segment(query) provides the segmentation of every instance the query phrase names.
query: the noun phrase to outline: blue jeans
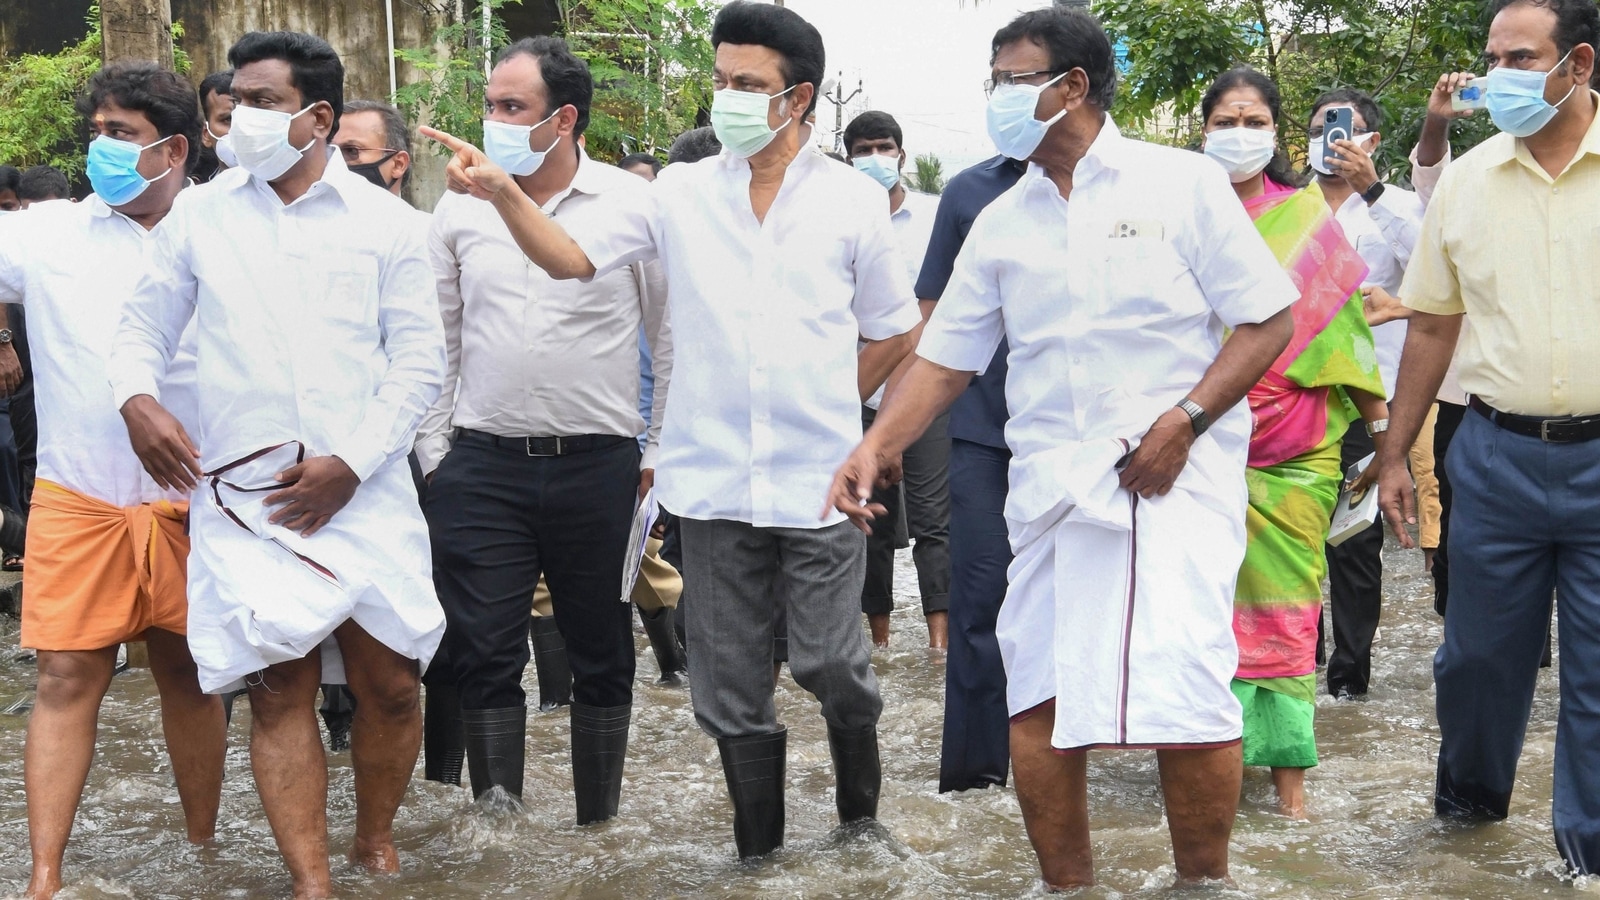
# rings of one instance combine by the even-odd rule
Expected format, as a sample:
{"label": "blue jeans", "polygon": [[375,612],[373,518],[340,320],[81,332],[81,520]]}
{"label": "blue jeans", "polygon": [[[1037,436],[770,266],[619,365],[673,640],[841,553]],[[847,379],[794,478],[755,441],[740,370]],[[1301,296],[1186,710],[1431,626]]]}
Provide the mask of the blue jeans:
{"label": "blue jeans", "polygon": [[1443,643],[1435,658],[1436,699],[1441,735],[1435,804],[1437,814],[1494,818],[1507,816],[1518,759],[1523,746],[1553,595],[1559,596],[1560,704],[1555,752],[1553,820],[1557,846],[1566,862],[1579,873],[1600,872],[1600,442],[1549,444],[1500,429],[1476,412],[1468,411],[1451,444],[1446,466],[1454,495],[1450,521],[1451,589]]}
{"label": "blue jeans", "polygon": [[1006,572],[1012,558],[1003,512],[1008,486],[1008,469],[1011,455],[1008,450],[956,439],[951,442],[949,471],[951,576],[945,710],[939,784],[940,792],[1005,784],[1009,765],[1009,718],[1006,697],[1006,678],[995,631],[996,621],[1007,587]]}

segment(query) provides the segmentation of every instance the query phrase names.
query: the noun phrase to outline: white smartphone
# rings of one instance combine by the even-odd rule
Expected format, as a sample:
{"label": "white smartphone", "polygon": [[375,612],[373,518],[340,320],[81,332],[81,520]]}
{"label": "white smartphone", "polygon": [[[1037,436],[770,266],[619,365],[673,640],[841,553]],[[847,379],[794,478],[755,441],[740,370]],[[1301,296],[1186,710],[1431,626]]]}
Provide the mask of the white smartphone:
{"label": "white smartphone", "polygon": [[1481,79],[1476,79],[1458,88],[1451,93],[1451,105],[1453,110],[1459,112],[1484,109],[1486,105],[1486,83]]}

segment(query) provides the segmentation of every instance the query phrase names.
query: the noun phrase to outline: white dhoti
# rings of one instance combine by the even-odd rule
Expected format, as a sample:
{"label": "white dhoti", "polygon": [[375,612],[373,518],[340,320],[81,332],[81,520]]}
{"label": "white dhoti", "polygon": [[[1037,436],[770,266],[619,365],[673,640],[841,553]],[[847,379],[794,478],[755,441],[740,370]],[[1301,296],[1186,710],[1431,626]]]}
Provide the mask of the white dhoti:
{"label": "white dhoti", "polygon": [[278,663],[301,659],[321,644],[324,683],[344,683],[345,677],[333,630],[350,619],[379,642],[427,668],[443,636],[445,620],[433,587],[428,534],[405,459],[386,463],[360,485],[349,503],[310,538],[266,522],[274,510],[263,506],[276,474],[294,464],[297,445],[289,444],[217,476],[203,478],[191,506],[191,554],[189,558],[189,645],[197,665],[202,689],[213,693],[234,689],[244,677]]}
{"label": "white dhoti", "polygon": [[1053,699],[1057,700],[1052,745],[1059,749],[1188,746],[1237,742],[1242,732],[1241,709],[1229,686],[1237,666],[1237,648],[1231,627],[1235,584],[1244,553],[1246,492],[1243,467],[1204,436],[1194,444],[1189,461],[1169,494],[1145,500],[1120,488],[1115,464],[1131,444],[1110,440],[1072,444],[1013,463],[1006,513],[1015,558],[1008,572],[1009,588],[997,622],[997,635],[1008,678],[1008,708],[1014,717]]}

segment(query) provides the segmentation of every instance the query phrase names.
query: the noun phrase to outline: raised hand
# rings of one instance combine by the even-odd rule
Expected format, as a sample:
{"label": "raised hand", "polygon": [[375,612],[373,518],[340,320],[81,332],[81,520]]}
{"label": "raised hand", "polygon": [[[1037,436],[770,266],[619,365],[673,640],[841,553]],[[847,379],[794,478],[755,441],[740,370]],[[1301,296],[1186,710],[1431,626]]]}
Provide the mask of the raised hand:
{"label": "raised hand", "polygon": [[1476,110],[1455,110],[1452,106],[1451,96],[1453,92],[1471,82],[1476,76],[1468,72],[1457,72],[1443,75],[1438,81],[1429,96],[1427,107],[1427,116],[1450,120],[1471,116]]}
{"label": "raised hand", "polygon": [[446,170],[446,185],[452,192],[468,194],[479,199],[491,200],[501,191],[515,184],[510,175],[490,161],[483,151],[467,142],[441,131],[425,126],[419,129],[421,135],[443,145],[454,154]]}

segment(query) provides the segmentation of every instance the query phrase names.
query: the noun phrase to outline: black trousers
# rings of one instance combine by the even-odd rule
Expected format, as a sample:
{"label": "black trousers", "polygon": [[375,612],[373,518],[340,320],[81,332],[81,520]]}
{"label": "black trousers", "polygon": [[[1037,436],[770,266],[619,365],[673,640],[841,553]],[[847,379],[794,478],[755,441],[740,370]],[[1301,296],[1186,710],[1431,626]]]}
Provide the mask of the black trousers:
{"label": "black trousers", "polygon": [[1434,606],[1440,616],[1444,615],[1448,600],[1448,546],[1449,525],[1453,499],[1453,493],[1446,470],[1445,461],[1450,443],[1462,421],[1467,409],[1464,405],[1440,402],[1435,426],[1434,443],[1435,471],[1439,487],[1439,500],[1441,508],[1440,534],[1431,573],[1436,588]]}
{"label": "black trousers", "polygon": [[[869,615],[888,615],[893,611],[894,551],[906,545],[906,537],[914,539],[913,554],[924,616],[950,610],[950,492],[948,482],[950,460],[949,413],[938,416],[923,435],[903,452],[903,481],[888,488],[874,491],[873,501],[884,504],[888,512],[873,522],[873,533],[868,536],[867,571],[862,597],[862,611]],[[863,429],[870,428],[877,412],[863,405]]]}
{"label": "black trousers", "polygon": [[[1340,545],[1326,547],[1330,584],[1330,600],[1333,647],[1327,663],[1327,687],[1330,694],[1336,696],[1343,692],[1355,695],[1366,694],[1369,688],[1373,640],[1379,624],[1382,592],[1382,552],[1385,530],[1380,523],[1353,536]],[[1345,434],[1341,452],[1341,470],[1346,470],[1373,451],[1374,445],[1361,422],[1355,422]]]}
{"label": "black trousers", "polygon": [[501,448],[473,432],[463,432],[441,463],[429,487],[425,509],[430,528],[436,587],[447,618],[445,645],[463,709],[496,709],[525,705],[522,677],[530,656],[528,637],[533,592],[542,573],[550,589],[555,619],[567,648],[576,703],[603,708],[630,704],[635,666],[630,604],[619,599],[624,556],[638,494],[640,449],[631,436],[590,452],[557,457],[529,457],[521,447]]}

